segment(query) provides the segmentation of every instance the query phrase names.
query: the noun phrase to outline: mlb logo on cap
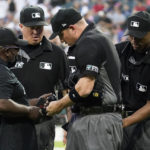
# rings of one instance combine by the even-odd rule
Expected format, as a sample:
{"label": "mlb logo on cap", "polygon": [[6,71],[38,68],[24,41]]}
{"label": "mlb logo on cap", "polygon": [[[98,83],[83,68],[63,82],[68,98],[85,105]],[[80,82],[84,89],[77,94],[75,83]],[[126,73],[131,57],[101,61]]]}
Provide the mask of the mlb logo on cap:
{"label": "mlb logo on cap", "polygon": [[139,27],[140,23],[135,21],[131,21],[130,24],[130,26],[135,27]]}
{"label": "mlb logo on cap", "polygon": [[143,38],[149,31],[150,33],[150,14],[144,11],[139,11],[141,12],[138,12],[134,14],[127,19],[127,30],[124,35],[128,35],[133,36],[137,38]]}
{"label": "mlb logo on cap", "polygon": [[20,15],[20,23],[24,25],[25,26],[31,27],[34,26],[43,26],[48,25],[46,21],[45,22],[45,17],[43,9],[37,6],[29,6],[25,7],[21,10]]}
{"label": "mlb logo on cap", "polygon": [[40,18],[40,16],[41,18],[40,13],[32,13],[32,18]]}

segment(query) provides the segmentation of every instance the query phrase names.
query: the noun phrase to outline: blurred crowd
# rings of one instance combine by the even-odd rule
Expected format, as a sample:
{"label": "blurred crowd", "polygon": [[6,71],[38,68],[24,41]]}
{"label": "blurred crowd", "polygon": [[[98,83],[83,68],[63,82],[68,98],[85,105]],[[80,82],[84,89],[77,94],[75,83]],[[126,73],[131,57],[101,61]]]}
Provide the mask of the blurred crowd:
{"label": "blurred crowd", "polygon": [[[18,35],[20,34],[20,30],[18,25],[19,23],[19,15],[20,11],[24,6],[31,5],[37,5],[43,8],[43,9],[45,13],[46,21],[50,24],[50,21],[52,17],[60,8],[64,8],[73,7],[80,11],[82,15],[86,19],[88,23],[93,22],[97,25],[98,28],[112,39],[113,43],[117,43],[124,39],[122,36],[126,28],[126,20],[128,16],[137,11],[140,11],[149,10],[150,4],[150,0],[31,0],[0,0],[0,26],[6,26],[13,29]],[[45,35],[48,37],[51,33],[51,26],[49,25],[50,26],[45,27]],[[58,44],[56,39],[55,43],[59,45],[59,41]]]}

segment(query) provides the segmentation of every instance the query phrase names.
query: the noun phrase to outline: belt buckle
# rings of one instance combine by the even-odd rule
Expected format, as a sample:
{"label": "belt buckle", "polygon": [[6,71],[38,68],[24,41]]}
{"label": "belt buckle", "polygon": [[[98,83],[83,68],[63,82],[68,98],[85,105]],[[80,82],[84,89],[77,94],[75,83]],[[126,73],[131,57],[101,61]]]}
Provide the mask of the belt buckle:
{"label": "belt buckle", "polygon": [[120,112],[124,112],[125,108],[125,105],[123,104],[114,104],[114,111],[113,112],[119,111]]}

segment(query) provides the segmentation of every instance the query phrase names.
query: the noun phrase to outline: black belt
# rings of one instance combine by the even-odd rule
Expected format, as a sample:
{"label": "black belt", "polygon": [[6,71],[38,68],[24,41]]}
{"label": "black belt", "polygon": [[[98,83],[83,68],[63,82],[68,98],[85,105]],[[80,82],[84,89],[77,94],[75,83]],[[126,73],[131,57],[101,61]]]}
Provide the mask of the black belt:
{"label": "black belt", "polygon": [[135,112],[138,110],[134,108],[133,110],[132,108],[125,105],[124,104],[124,109],[122,111],[122,117],[125,118],[131,115]]}
{"label": "black belt", "polygon": [[116,112],[120,112],[121,114],[122,109],[116,105],[102,105],[104,106],[99,106],[85,107],[81,106],[83,107],[80,107],[80,114],[86,114],[84,115],[93,114],[99,114],[103,113]]}
{"label": "black belt", "polygon": [[123,111],[122,112],[122,117],[125,118],[133,114],[135,111],[131,110],[125,110]]}

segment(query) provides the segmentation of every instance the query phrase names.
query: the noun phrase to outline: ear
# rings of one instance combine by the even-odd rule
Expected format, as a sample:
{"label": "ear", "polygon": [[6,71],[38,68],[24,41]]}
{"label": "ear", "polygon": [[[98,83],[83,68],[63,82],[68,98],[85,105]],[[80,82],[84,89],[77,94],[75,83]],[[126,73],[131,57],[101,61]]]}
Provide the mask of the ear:
{"label": "ear", "polygon": [[23,24],[20,23],[19,25],[21,32],[23,27]]}
{"label": "ear", "polygon": [[69,27],[70,29],[75,30],[75,25],[70,25]]}

